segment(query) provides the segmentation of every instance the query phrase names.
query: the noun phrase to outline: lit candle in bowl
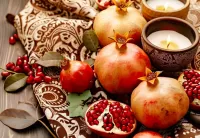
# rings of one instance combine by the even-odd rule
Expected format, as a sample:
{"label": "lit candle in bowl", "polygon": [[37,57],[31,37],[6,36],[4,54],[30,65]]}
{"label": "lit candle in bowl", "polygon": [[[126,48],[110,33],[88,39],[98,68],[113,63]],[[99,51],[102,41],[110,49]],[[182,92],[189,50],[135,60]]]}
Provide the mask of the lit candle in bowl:
{"label": "lit candle in bowl", "polygon": [[154,32],[147,37],[147,38],[150,42],[156,46],[160,47],[161,48],[172,50],[184,49],[192,45],[191,41],[185,36],[175,31],[169,30],[160,30],[162,31],[158,31]]}
{"label": "lit candle in bowl", "polygon": [[176,17],[184,19],[186,19],[187,16],[189,11],[190,4],[190,0],[141,0],[141,9],[142,13],[146,20],[148,20],[148,21],[155,18],[167,16]]}
{"label": "lit candle in bowl", "polygon": [[148,22],[143,29],[142,36],[142,47],[143,49],[147,54],[151,60],[152,65],[159,70],[168,71],[180,71],[188,66],[189,63],[193,60],[198,48],[199,38],[198,32],[197,31],[194,27],[193,25],[182,19],[173,17],[159,17]]}
{"label": "lit candle in bowl", "polygon": [[165,1],[161,0],[147,0],[147,5],[154,9],[161,11],[171,11],[180,9],[184,7],[184,3],[178,0],[169,0]]}

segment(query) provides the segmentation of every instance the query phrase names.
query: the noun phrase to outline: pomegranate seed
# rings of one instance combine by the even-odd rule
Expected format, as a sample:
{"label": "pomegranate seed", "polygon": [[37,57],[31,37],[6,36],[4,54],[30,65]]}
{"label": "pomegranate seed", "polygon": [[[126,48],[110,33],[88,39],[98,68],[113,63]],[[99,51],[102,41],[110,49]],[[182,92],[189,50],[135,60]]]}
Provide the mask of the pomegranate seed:
{"label": "pomegranate seed", "polygon": [[42,67],[40,66],[37,67],[37,72],[42,72]]}
{"label": "pomegranate seed", "polygon": [[12,73],[8,72],[1,72],[1,76],[4,78],[6,78]]}
{"label": "pomegranate seed", "polygon": [[42,82],[42,78],[40,76],[36,76],[34,79],[35,84],[36,83],[38,83]]}
{"label": "pomegranate seed", "polygon": [[197,88],[194,88],[193,91],[194,94],[197,94],[197,90],[198,92]]}
{"label": "pomegranate seed", "polygon": [[126,126],[124,125],[122,125],[121,129],[122,131],[126,131]]}
{"label": "pomegranate seed", "polygon": [[95,112],[96,114],[95,110],[91,110],[90,113],[92,116]]}
{"label": "pomegranate seed", "polygon": [[103,100],[103,103],[106,105],[108,105],[108,101],[107,100]]}
{"label": "pomegranate seed", "polygon": [[128,122],[128,126],[131,130],[133,128],[133,124],[129,123]]}
{"label": "pomegranate seed", "polygon": [[19,40],[18,34],[13,34],[13,37],[16,39],[14,40]]}
{"label": "pomegranate seed", "polygon": [[195,82],[196,78],[193,77],[191,80],[191,82]]}
{"label": "pomegranate seed", "polygon": [[92,116],[91,118],[90,116],[88,119],[88,122],[92,122],[93,120]]}
{"label": "pomegranate seed", "polygon": [[200,94],[200,89],[198,89],[198,94]]}
{"label": "pomegranate seed", "polygon": [[196,79],[200,81],[200,77],[199,77]]}
{"label": "pomegranate seed", "polygon": [[102,113],[104,110],[105,109],[101,108],[98,110]]}
{"label": "pomegranate seed", "polygon": [[108,106],[107,105],[103,103],[102,106],[104,109]]}
{"label": "pomegranate seed", "polygon": [[109,127],[105,127],[106,132],[107,131],[110,131],[112,129]]}
{"label": "pomegranate seed", "polygon": [[34,82],[34,77],[31,75],[27,78],[26,83],[30,84],[33,84]]}
{"label": "pomegranate seed", "polygon": [[30,65],[25,65],[23,68],[23,69],[25,73],[29,73],[31,70],[29,66]]}
{"label": "pomegranate seed", "polygon": [[190,98],[192,95],[192,91],[188,90],[187,93]]}
{"label": "pomegranate seed", "polygon": [[197,98],[200,99],[200,94],[198,94]]}
{"label": "pomegranate seed", "polygon": [[120,106],[120,103],[119,102],[115,102],[115,105]]}
{"label": "pomegranate seed", "polygon": [[187,76],[185,76],[189,79],[193,78],[192,77],[192,75],[191,74],[187,74]]}
{"label": "pomegranate seed", "polygon": [[109,122],[108,127],[112,128],[114,126],[110,123]]}
{"label": "pomegranate seed", "polygon": [[12,36],[9,38],[9,43],[12,45],[14,45],[16,42],[15,38]]}
{"label": "pomegranate seed", "polygon": [[196,88],[199,89],[200,89],[200,85],[197,85]]}
{"label": "pomegranate seed", "polygon": [[185,72],[184,70],[184,76],[187,76],[189,72],[188,71],[187,69]]}
{"label": "pomegranate seed", "polygon": [[94,114],[92,115],[94,119],[97,119],[98,117],[98,115],[96,114]]}
{"label": "pomegranate seed", "polygon": [[194,94],[193,93],[193,98],[196,99],[198,97]]}
{"label": "pomegranate seed", "polygon": [[114,113],[113,117],[114,115],[114,118],[118,118],[119,116],[119,114],[118,113]]}
{"label": "pomegranate seed", "polygon": [[119,128],[120,128],[120,123],[115,123],[116,127]]}
{"label": "pomegranate seed", "polygon": [[122,120],[121,124],[122,122],[122,125],[126,125],[126,120]]}
{"label": "pomegranate seed", "polygon": [[106,116],[103,117],[103,122],[106,123],[108,123],[108,117]]}
{"label": "pomegranate seed", "polygon": [[104,4],[105,7],[107,7],[111,5],[110,1],[106,1]]}
{"label": "pomegranate seed", "polygon": [[94,109],[97,113],[99,111],[99,107],[95,105],[94,108]]}
{"label": "pomegranate seed", "polygon": [[192,76],[193,75],[195,74],[194,70],[189,70],[189,72]]}
{"label": "pomegranate seed", "polygon": [[[44,79],[45,83],[50,83],[52,80],[53,79],[49,76],[45,76]],[[102,110],[102,112],[103,112],[103,111]]]}
{"label": "pomegranate seed", "polygon": [[99,123],[99,121],[97,120],[95,120],[93,121],[95,125],[98,125]]}
{"label": "pomegranate seed", "polygon": [[14,68],[14,72],[21,73],[22,71],[23,70],[19,67],[21,66],[17,66]]}
{"label": "pomegranate seed", "polygon": [[128,121],[132,124],[134,124],[134,120],[132,120]]}
{"label": "pomegranate seed", "polygon": [[131,128],[127,127],[126,130],[128,132],[132,131],[131,130]]}
{"label": "pomegranate seed", "polygon": [[39,77],[44,78],[45,74],[44,76],[43,72],[38,72],[37,71],[36,76],[41,76]]}
{"label": "pomegranate seed", "polygon": [[121,113],[121,109],[119,108],[116,109],[118,113]]}
{"label": "pomegranate seed", "polygon": [[195,87],[199,84],[193,84],[190,86]]}
{"label": "pomegranate seed", "polygon": [[11,68],[14,68],[12,67],[16,65],[12,62],[9,62],[6,66],[7,71],[8,70],[11,70]]}
{"label": "pomegranate seed", "polygon": [[194,83],[198,84],[199,82],[200,81],[196,79],[194,82]]}
{"label": "pomegranate seed", "polygon": [[112,118],[110,116],[109,121],[109,123],[112,123]]}
{"label": "pomegranate seed", "polygon": [[186,87],[185,85],[185,89],[188,89],[189,88],[188,84]]}
{"label": "pomegranate seed", "polygon": [[86,116],[89,117],[91,116],[90,112],[87,112]]}

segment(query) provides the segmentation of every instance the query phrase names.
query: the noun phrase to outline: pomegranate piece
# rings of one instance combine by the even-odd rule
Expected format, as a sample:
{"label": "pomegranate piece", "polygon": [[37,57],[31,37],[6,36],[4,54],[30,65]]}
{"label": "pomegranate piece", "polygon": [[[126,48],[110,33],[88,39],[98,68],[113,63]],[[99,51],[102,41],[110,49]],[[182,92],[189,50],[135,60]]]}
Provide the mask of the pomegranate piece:
{"label": "pomegranate piece", "polygon": [[14,72],[20,73],[24,72],[23,71],[20,66],[16,66],[14,69]]}
{"label": "pomegranate piece", "polygon": [[179,76],[178,81],[181,83],[185,90],[190,100],[190,109],[194,110],[195,111],[200,111],[200,105],[196,104],[198,103],[193,101],[199,101],[200,99],[200,71],[195,70],[191,69],[192,70],[186,70]]}
{"label": "pomegranate piece", "polygon": [[86,123],[91,130],[95,133],[103,137],[108,138],[124,138],[126,137],[134,131],[136,127],[136,121],[133,115],[133,113],[130,107],[126,105],[116,101],[106,100],[101,100],[94,103],[90,106],[86,112],[85,117]]}
{"label": "pomegranate piece", "polygon": [[9,39],[9,43],[12,45],[14,45],[16,42],[16,40],[12,35]]}
{"label": "pomegranate piece", "polygon": [[38,83],[42,82],[42,78],[40,76],[36,76],[34,79],[35,84],[36,83]]}
{"label": "pomegranate piece", "polygon": [[144,132],[140,132],[136,134],[133,138],[163,138],[163,136],[156,132],[152,131],[142,131]]}
{"label": "pomegranate piece", "polygon": [[33,84],[34,82],[34,77],[31,75],[27,78],[26,83],[29,84]]}

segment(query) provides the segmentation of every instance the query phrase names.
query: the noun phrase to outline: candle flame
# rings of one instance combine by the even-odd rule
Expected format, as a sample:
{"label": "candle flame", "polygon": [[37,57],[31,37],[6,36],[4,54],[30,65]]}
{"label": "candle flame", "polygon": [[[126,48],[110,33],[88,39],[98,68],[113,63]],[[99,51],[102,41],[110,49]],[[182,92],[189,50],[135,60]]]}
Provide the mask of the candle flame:
{"label": "candle flame", "polygon": [[168,2],[166,2],[164,6],[165,12],[167,10],[168,6]]}
{"label": "candle flame", "polygon": [[168,35],[167,40],[167,45],[171,42],[171,38],[170,35]]}

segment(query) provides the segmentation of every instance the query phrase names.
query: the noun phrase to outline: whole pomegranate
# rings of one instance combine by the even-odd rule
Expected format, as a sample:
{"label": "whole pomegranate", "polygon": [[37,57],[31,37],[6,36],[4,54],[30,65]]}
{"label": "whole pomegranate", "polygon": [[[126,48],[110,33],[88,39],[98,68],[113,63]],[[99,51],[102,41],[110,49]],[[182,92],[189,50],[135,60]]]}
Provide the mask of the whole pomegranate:
{"label": "whole pomegranate", "polygon": [[190,100],[190,109],[196,111],[200,111],[200,71],[191,69],[190,70],[186,70],[179,76],[178,80],[183,86]]}
{"label": "whole pomegranate", "polygon": [[89,106],[88,110],[86,111],[85,118],[86,123],[89,128],[95,133],[105,138],[124,138],[126,137],[134,131],[136,127],[136,121],[133,115],[133,113],[130,107],[129,106],[122,103],[116,101],[106,100],[102,100],[98,101]]}
{"label": "whole pomegranate", "polygon": [[134,44],[130,43],[127,43],[128,36],[125,37],[117,33],[116,32],[114,40],[116,41],[116,43],[112,43],[105,47],[101,49],[96,58],[94,65],[94,70],[97,76],[97,77],[101,84],[108,92],[116,94],[122,94],[131,93],[134,88],[138,85],[140,81],[139,82],[138,78],[145,75],[145,67],[151,67],[150,61],[148,57],[144,51],[140,48]]}
{"label": "whole pomegranate", "polygon": [[136,134],[133,138],[163,138],[159,133],[152,131],[142,131],[144,132],[140,132]]}
{"label": "whole pomegranate", "polygon": [[122,34],[127,33],[125,32],[130,32],[129,37],[132,38],[132,43],[139,44],[140,44],[141,37],[141,33],[143,28],[147,22],[146,21],[139,11],[133,7],[130,7],[131,3],[131,1],[123,0],[113,0],[113,3],[116,5],[111,6],[97,14],[97,15],[95,18],[93,26],[95,32],[100,42],[101,46],[105,46],[113,42],[108,38],[114,36],[113,30],[114,30]]}
{"label": "whole pomegranate", "polygon": [[157,77],[156,73],[151,72],[147,74],[146,79],[148,81],[144,81],[139,84],[134,90],[131,97],[131,107],[137,120],[141,122],[144,125],[149,128],[156,129],[165,129],[174,125],[187,113],[189,106],[189,99],[182,86],[176,79],[165,77]]}
{"label": "whole pomegranate", "polygon": [[91,88],[94,80],[94,74],[92,69],[87,63],[79,61],[76,61],[64,60],[61,66],[62,66],[62,70],[60,73],[60,82],[63,89],[68,92],[82,93],[83,92],[86,90]]}

